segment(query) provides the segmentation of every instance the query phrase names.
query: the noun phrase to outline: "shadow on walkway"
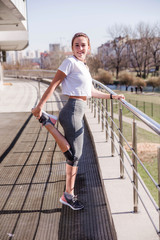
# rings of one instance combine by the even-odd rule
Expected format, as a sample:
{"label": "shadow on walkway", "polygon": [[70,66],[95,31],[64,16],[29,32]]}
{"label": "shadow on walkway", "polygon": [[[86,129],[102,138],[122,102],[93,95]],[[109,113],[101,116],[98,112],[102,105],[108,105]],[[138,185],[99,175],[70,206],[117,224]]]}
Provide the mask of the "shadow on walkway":
{"label": "shadow on walkway", "polygon": [[[63,192],[65,187],[65,159],[63,155],[52,137],[48,133],[44,127],[42,130],[36,120],[32,117],[27,123],[16,142],[5,157],[0,166],[0,193],[1,197],[0,204],[0,239],[6,240],[10,239],[23,240],[94,240],[110,240],[115,239],[112,234],[113,230],[111,225],[99,174],[93,146],[86,125],[85,128],[85,134],[83,155],[79,167],[75,189],[75,193],[79,195],[80,200],[84,203],[85,209],[81,211],[74,211],[66,206],[62,206],[59,199]],[[57,127],[62,131],[61,126]],[[18,131],[15,130],[15,137]],[[18,116],[22,118],[22,113]],[[6,127],[6,132],[9,131]],[[4,143],[2,141],[0,145]]]}

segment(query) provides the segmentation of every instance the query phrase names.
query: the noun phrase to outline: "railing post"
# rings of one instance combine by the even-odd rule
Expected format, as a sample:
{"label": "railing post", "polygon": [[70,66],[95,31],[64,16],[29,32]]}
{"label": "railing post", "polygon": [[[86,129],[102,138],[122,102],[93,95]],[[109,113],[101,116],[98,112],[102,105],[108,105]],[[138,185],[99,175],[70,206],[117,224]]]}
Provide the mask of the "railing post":
{"label": "railing post", "polygon": [[98,123],[100,123],[100,114],[101,102],[100,101],[102,100],[98,99]]}
{"label": "railing post", "polygon": [[93,112],[93,108],[94,100],[92,96],[91,101],[91,112]]}
{"label": "railing post", "polygon": [[[158,184],[160,187],[160,147],[158,147],[158,153],[157,157],[158,163]],[[160,191],[158,191],[158,197],[159,209],[160,211]],[[160,231],[160,214],[159,216],[159,233]]]}
{"label": "railing post", "polygon": [[144,114],[146,112],[145,109],[145,102],[143,102],[143,108]]}
{"label": "railing post", "polygon": [[89,99],[87,97],[87,105],[89,105]]}
{"label": "railing post", "polygon": [[123,132],[123,128],[122,113],[122,106],[120,102],[119,105],[119,131],[120,129],[119,137],[119,141],[120,145],[119,149],[120,161],[120,178],[124,178],[124,163],[123,165],[124,161],[124,156],[122,148],[123,146],[123,138],[122,136]]}
{"label": "railing post", "polygon": [[[136,157],[132,152],[132,156],[133,168],[134,168],[133,173],[133,180],[135,188],[133,188],[133,195],[134,207],[134,211],[135,213],[138,212],[138,194],[136,190],[137,189],[138,191],[138,179],[136,174],[135,171],[137,172],[137,161]],[[132,140],[132,147],[135,153],[137,154],[137,134],[136,123],[134,119],[133,123]]]}
{"label": "railing post", "polygon": [[92,105],[91,98],[88,98],[88,103],[90,109],[91,107],[91,103]]}
{"label": "railing post", "polygon": [[39,101],[41,97],[40,90],[40,84],[41,78],[39,77],[37,78],[38,84],[38,97]]}
{"label": "railing post", "polygon": [[114,121],[113,112],[113,101],[111,98],[110,103],[111,117],[111,154],[113,157],[115,152],[114,143],[114,133],[113,135],[114,130],[114,126],[113,121]]}
{"label": "railing post", "polygon": [[153,118],[153,103],[151,103],[151,115]]}
{"label": "railing post", "polygon": [[97,101],[95,97],[94,102],[94,118],[96,118],[96,101]]}
{"label": "railing post", "polygon": [[3,77],[4,79],[3,74],[3,67],[1,62],[1,58],[0,61],[0,88],[3,88]]}
{"label": "railing post", "polygon": [[102,103],[101,114],[101,119],[102,127],[102,131],[104,131],[104,99],[102,99]]}
{"label": "railing post", "polygon": [[106,136],[106,141],[108,141],[108,102],[106,98],[105,105],[106,103],[105,108],[105,122]]}
{"label": "railing post", "polygon": [[91,106],[91,100],[89,99],[87,99],[87,105],[89,106],[89,110]]}

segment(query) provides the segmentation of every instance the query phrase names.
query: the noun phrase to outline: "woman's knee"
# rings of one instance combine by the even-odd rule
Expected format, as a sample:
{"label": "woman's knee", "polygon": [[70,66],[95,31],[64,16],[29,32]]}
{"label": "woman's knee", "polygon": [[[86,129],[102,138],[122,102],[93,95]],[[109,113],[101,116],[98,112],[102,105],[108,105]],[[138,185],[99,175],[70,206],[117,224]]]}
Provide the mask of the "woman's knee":
{"label": "woman's knee", "polygon": [[73,161],[66,159],[66,163],[71,166],[74,167],[78,167],[79,159],[76,157],[75,156]]}

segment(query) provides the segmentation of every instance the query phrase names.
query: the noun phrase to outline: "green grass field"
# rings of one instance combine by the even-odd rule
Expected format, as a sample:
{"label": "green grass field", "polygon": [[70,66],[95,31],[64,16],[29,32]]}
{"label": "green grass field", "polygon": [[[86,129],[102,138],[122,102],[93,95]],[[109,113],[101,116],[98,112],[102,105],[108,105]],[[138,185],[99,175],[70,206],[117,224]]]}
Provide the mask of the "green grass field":
{"label": "green grass field", "polygon": [[[160,123],[160,94],[156,93],[151,93],[137,94],[125,91],[122,92],[118,91],[114,91],[119,94],[122,93],[125,95],[126,100],[134,106],[136,107],[147,115],[154,120],[159,123]],[[129,111],[124,108],[123,107],[124,114],[127,116],[131,117],[132,115]]]}
{"label": "green grass field", "polygon": [[[144,165],[155,180],[158,184],[158,172],[157,153],[157,146],[160,146],[160,136],[147,131],[141,128],[137,128],[137,146],[138,156],[143,163]],[[143,180],[148,188],[151,194],[157,203],[158,205],[158,191],[151,180],[146,173],[140,164],[138,162],[138,171]],[[123,123],[123,134],[124,136],[131,145],[132,147],[132,128],[131,124],[124,122]],[[128,148],[127,151],[130,157],[131,157],[131,152]],[[117,125],[118,127],[118,120],[114,119]],[[116,133],[117,133],[118,136],[118,130]]]}
{"label": "green grass field", "polygon": [[[140,164],[138,164],[138,171],[140,175],[145,183],[150,192],[157,204],[158,204],[158,191],[152,181],[148,176]],[[157,160],[155,157],[153,162],[147,162],[147,163],[145,162],[144,164],[147,169],[150,173],[157,183],[158,183],[158,175],[157,164]]]}

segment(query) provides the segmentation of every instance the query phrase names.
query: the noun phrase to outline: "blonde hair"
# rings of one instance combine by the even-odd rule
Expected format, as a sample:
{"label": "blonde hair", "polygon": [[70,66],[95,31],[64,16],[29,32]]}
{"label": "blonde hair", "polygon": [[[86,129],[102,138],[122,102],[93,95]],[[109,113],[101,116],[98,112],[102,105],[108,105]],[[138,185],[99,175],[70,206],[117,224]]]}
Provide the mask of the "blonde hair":
{"label": "blonde hair", "polygon": [[72,48],[73,46],[74,40],[78,37],[84,37],[88,40],[88,44],[90,47],[90,41],[89,37],[84,33],[80,32],[78,33],[77,33],[73,36],[71,44]]}

